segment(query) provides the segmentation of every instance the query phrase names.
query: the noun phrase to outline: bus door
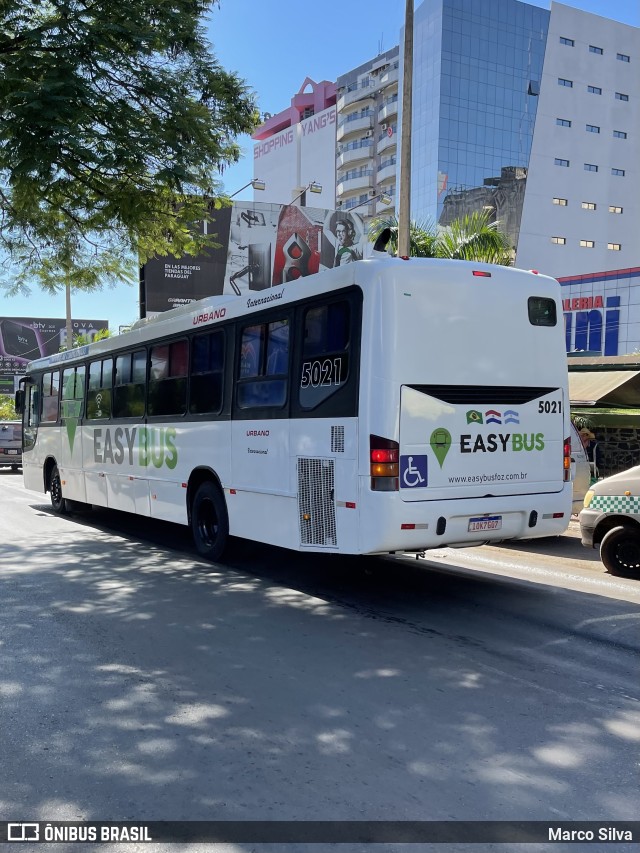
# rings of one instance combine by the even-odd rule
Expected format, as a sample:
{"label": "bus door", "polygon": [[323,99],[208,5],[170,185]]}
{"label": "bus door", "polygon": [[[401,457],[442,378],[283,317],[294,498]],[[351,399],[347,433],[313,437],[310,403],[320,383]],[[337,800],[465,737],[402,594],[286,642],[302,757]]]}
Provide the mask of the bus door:
{"label": "bus door", "polygon": [[86,494],[83,469],[82,434],[82,426],[84,415],[85,365],[66,367],[62,372],[62,388],[60,412],[61,430],[60,457],[57,461],[65,484],[64,488],[65,496],[73,500],[86,502]]}
{"label": "bus door", "polygon": [[[273,528],[274,520],[265,510],[271,495],[290,495],[288,394],[290,354],[289,340],[291,312],[283,311],[281,317],[270,312],[269,319],[263,322],[248,320],[240,326],[237,341],[235,394],[232,427],[232,462],[231,485],[244,495],[239,496],[243,505],[252,509],[265,508],[264,521],[266,533]],[[252,527],[261,522],[253,512]],[[248,500],[248,493],[253,493],[253,499]],[[273,541],[269,535],[261,537]]]}
{"label": "bus door", "polygon": [[22,463],[24,482],[26,488],[42,492],[42,466],[32,461],[35,455],[34,450],[37,441],[39,418],[40,397],[37,384],[27,377],[20,380],[20,391],[22,422]]}

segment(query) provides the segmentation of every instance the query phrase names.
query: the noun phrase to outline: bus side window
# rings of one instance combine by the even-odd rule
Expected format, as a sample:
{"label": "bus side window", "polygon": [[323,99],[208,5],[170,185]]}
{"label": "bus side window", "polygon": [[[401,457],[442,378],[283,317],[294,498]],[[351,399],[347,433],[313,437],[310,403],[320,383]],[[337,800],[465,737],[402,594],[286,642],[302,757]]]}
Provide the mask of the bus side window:
{"label": "bus side window", "polygon": [[244,327],[241,337],[240,364],[237,386],[237,405],[242,409],[265,407],[283,408],[287,400],[289,352],[289,319],[282,319],[277,321]]}
{"label": "bus side window", "polygon": [[191,414],[219,414],[223,404],[223,388],[225,337],[224,331],[219,330],[215,332],[198,335],[193,338],[192,345],[189,410]]}
{"label": "bus side window", "polygon": [[148,394],[148,416],[181,415],[186,412],[187,386],[188,345],[187,340],[181,340],[170,343],[152,347],[150,355],[150,370]]}
{"label": "bus side window", "polygon": [[145,408],[146,360],[146,353],[144,349],[135,352],[126,353],[117,357],[113,393],[113,416],[117,418],[143,417]]}
{"label": "bus side window", "polygon": [[82,418],[83,414],[85,375],[85,365],[63,370],[62,399],[61,414],[62,418]]}
{"label": "bus side window", "polygon": [[59,374],[57,370],[43,375],[42,382],[42,422],[51,423],[55,423],[58,418],[59,388]]}
{"label": "bus side window", "polygon": [[311,308],[305,311],[303,319],[302,368],[299,383],[299,403],[303,409],[313,409],[323,402],[345,384],[349,376],[350,328],[351,315],[349,302],[345,300]]}
{"label": "bus side window", "polygon": [[100,361],[95,361],[90,364],[89,369],[87,403],[87,419],[108,419],[111,414],[111,395],[113,362],[111,358]]}

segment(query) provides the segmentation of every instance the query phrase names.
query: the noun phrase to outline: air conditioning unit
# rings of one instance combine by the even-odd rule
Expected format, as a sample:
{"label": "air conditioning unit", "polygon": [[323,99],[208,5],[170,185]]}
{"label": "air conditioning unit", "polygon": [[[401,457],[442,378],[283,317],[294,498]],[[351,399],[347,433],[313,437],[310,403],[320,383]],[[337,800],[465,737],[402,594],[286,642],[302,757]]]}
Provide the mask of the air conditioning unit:
{"label": "air conditioning unit", "polygon": [[373,136],[373,130],[367,130],[364,137],[369,138]]}
{"label": "air conditioning unit", "polygon": [[369,197],[372,198],[376,196],[376,191],[377,190],[371,189],[369,191]]}
{"label": "air conditioning unit", "polygon": [[386,123],[381,123],[381,129],[384,131],[386,131],[388,127],[388,124]]}

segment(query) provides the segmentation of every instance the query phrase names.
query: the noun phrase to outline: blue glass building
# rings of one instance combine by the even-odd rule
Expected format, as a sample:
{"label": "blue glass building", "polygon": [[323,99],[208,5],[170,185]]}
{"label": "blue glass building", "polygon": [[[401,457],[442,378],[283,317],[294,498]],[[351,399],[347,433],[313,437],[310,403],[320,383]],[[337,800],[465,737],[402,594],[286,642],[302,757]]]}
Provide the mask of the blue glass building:
{"label": "blue glass building", "polygon": [[425,0],[414,12],[414,60],[411,209],[414,220],[447,223],[472,209],[491,208],[516,245],[532,142],[550,14],[547,10],[512,0]]}

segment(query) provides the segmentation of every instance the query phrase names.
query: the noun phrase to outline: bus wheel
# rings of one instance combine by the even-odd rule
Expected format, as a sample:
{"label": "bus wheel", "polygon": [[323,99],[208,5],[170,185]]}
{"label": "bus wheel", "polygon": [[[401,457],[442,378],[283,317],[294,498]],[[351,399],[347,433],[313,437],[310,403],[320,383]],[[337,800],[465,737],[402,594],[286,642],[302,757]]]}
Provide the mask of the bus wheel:
{"label": "bus wheel", "polygon": [[626,526],[619,526],[608,531],[601,542],[600,555],[602,562],[611,574],[629,578],[640,578],[640,530]]}
{"label": "bus wheel", "polygon": [[228,516],[224,499],[218,487],[212,481],[206,481],[198,487],[193,502],[191,512],[191,526],[193,538],[199,555],[216,562],[223,553],[227,543],[229,529]]}
{"label": "bus wheel", "polygon": [[67,503],[62,494],[62,486],[58,466],[54,465],[51,474],[49,486],[52,508],[55,513],[61,515],[68,513]]}

